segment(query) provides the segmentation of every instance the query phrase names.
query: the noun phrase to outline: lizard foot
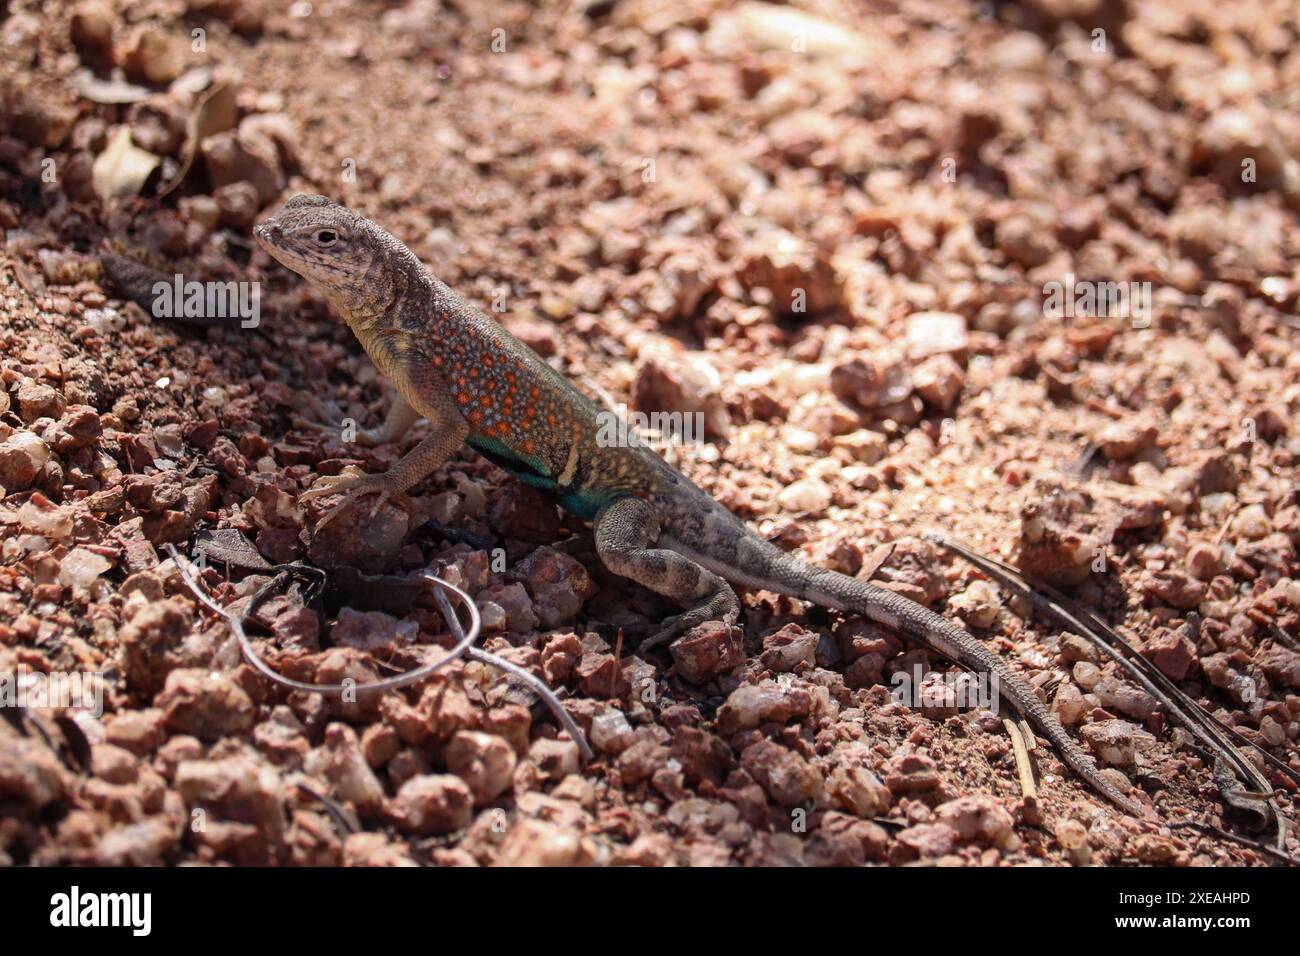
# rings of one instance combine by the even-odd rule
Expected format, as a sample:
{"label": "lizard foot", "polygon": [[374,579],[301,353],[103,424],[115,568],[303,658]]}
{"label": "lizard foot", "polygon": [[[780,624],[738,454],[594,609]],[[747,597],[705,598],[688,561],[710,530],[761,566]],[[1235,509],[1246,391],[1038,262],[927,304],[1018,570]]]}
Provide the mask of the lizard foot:
{"label": "lizard foot", "polygon": [[[316,432],[330,438],[343,442],[345,431],[343,424],[335,420],[322,401],[314,395],[307,395],[302,398],[313,416],[309,418],[299,415],[293,415],[293,426]],[[379,429],[358,429],[350,440],[365,448],[372,448],[383,442]]]}
{"label": "lizard foot", "polygon": [[734,627],[739,613],[734,594],[729,591],[730,601],[719,601],[725,608],[718,614],[719,609],[711,602],[665,619],[660,629],[640,643],[637,648],[638,653],[667,644],[686,631],[708,621],[719,620],[728,627]]}
{"label": "lizard foot", "polygon": [[316,524],[315,530],[319,531],[355,500],[370,494],[377,494],[378,498],[370,513],[372,519],[383,503],[397,493],[388,476],[382,475],[340,475],[321,478],[309,489],[299,495],[298,502],[302,503],[332,495],[340,494],[344,496],[344,500],[327,511]]}
{"label": "lizard foot", "polygon": [[660,629],[639,643],[637,650],[638,654],[669,643],[692,625],[681,621],[687,614],[680,614],[666,619]]}

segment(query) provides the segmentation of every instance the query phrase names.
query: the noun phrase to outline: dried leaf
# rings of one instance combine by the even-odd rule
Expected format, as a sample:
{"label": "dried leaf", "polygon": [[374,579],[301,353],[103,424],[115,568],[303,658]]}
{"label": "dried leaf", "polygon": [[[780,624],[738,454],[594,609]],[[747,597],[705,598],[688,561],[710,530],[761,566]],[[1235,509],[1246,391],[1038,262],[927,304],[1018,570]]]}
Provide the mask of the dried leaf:
{"label": "dried leaf", "polygon": [[92,179],[95,192],[104,200],[118,199],[136,195],[140,193],[149,177],[161,163],[161,158],[134,145],[128,127],[120,126],[112,135],[106,148],[95,160],[92,170]]}
{"label": "dried leaf", "polygon": [[65,715],[59,715],[54,720],[62,732],[73,756],[80,769],[87,772],[91,769],[92,759],[92,747],[84,732],[76,721]]}
{"label": "dried leaf", "polygon": [[886,542],[874,548],[872,552],[864,561],[858,575],[862,580],[871,580],[892,554],[897,542]]}
{"label": "dried leaf", "polygon": [[228,82],[220,82],[211,89],[198,104],[189,119],[185,149],[181,166],[173,178],[159,193],[159,198],[163,198],[175,190],[186,178],[198,154],[201,142],[207,137],[235,127],[237,119],[235,88]]}
{"label": "dried leaf", "polygon": [[189,99],[195,97],[210,86],[214,72],[211,67],[203,66],[193,68],[184,73],[175,80],[169,88],[169,93],[173,96],[180,96]]}
{"label": "dried leaf", "polygon": [[243,569],[249,570],[266,571],[272,569],[272,565],[264,558],[251,541],[237,529],[215,529],[196,534],[195,550],[205,554],[211,559]]}

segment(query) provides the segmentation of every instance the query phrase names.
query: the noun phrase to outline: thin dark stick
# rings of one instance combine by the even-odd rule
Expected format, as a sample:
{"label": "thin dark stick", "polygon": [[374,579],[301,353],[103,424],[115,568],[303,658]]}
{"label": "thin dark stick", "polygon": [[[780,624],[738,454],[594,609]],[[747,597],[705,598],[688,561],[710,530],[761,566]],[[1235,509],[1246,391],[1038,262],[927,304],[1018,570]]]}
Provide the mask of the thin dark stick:
{"label": "thin dark stick", "polygon": [[[1090,610],[1082,608],[1076,613],[1070,600],[1049,586],[1038,582],[1031,583],[1015,569],[971,550],[937,533],[929,533],[926,538],[955,553],[982,570],[1003,585],[1016,591],[1069,628],[1075,629],[1124,668],[1136,682],[1158,699],[1178,721],[1235,769],[1240,779],[1250,781],[1261,794],[1271,794],[1273,789],[1260,771],[1237,750],[1233,740],[1256,749],[1274,766],[1294,779],[1300,780],[1300,776],[1271,754],[1246,739],[1199,706],[1144,658],[1125,640]],[[1257,801],[1275,826],[1277,848],[1281,850],[1285,842],[1286,822],[1275,806],[1265,798]],[[1234,793],[1223,792],[1225,802],[1234,803]]]}

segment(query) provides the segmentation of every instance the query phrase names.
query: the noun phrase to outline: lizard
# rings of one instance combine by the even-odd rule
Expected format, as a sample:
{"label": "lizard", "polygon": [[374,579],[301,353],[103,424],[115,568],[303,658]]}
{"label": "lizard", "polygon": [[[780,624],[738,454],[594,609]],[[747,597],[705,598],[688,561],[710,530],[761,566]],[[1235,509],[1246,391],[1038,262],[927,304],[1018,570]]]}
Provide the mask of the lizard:
{"label": "lizard", "polygon": [[297,194],[253,230],[257,243],[274,259],[312,284],[346,324],[398,393],[381,427],[357,432],[358,443],[369,446],[397,440],[422,416],[431,431],[383,474],[324,476],[299,496],[304,502],[342,494],[343,500],[321,516],[318,529],[362,496],[378,495],[374,507],[416,485],[466,444],[523,482],[551,494],[563,509],[591,523],[597,556],[606,568],[678,603],[685,610],[670,617],[640,647],[647,650],[709,620],[735,626],[741,606],[733,586],[772,591],[836,611],[860,615],[965,668],[989,676],[999,694],[1054,746],[1066,765],[1103,796],[1129,814],[1150,819],[1152,812],[1110,782],[1023,679],[997,654],[956,623],[894,591],[804,561],[772,545],[644,443],[600,441],[602,416],[609,414],[499,324],[436,278],[404,244],[373,222],[321,195]]}

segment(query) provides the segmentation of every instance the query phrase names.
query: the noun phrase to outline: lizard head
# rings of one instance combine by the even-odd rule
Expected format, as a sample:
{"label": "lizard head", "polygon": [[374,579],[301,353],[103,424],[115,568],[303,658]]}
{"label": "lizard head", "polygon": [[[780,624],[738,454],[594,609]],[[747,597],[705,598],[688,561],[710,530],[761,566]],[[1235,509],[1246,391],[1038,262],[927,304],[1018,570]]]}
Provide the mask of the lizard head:
{"label": "lizard head", "polygon": [[380,228],[347,208],[319,195],[298,194],[288,200],[277,214],[256,226],[253,231],[258,244],[280,263],[310,281],[348,322],[368,322],[383,314],[394,298],[401,279],[397,274],[398,259],[388,247],[395,242]]}

